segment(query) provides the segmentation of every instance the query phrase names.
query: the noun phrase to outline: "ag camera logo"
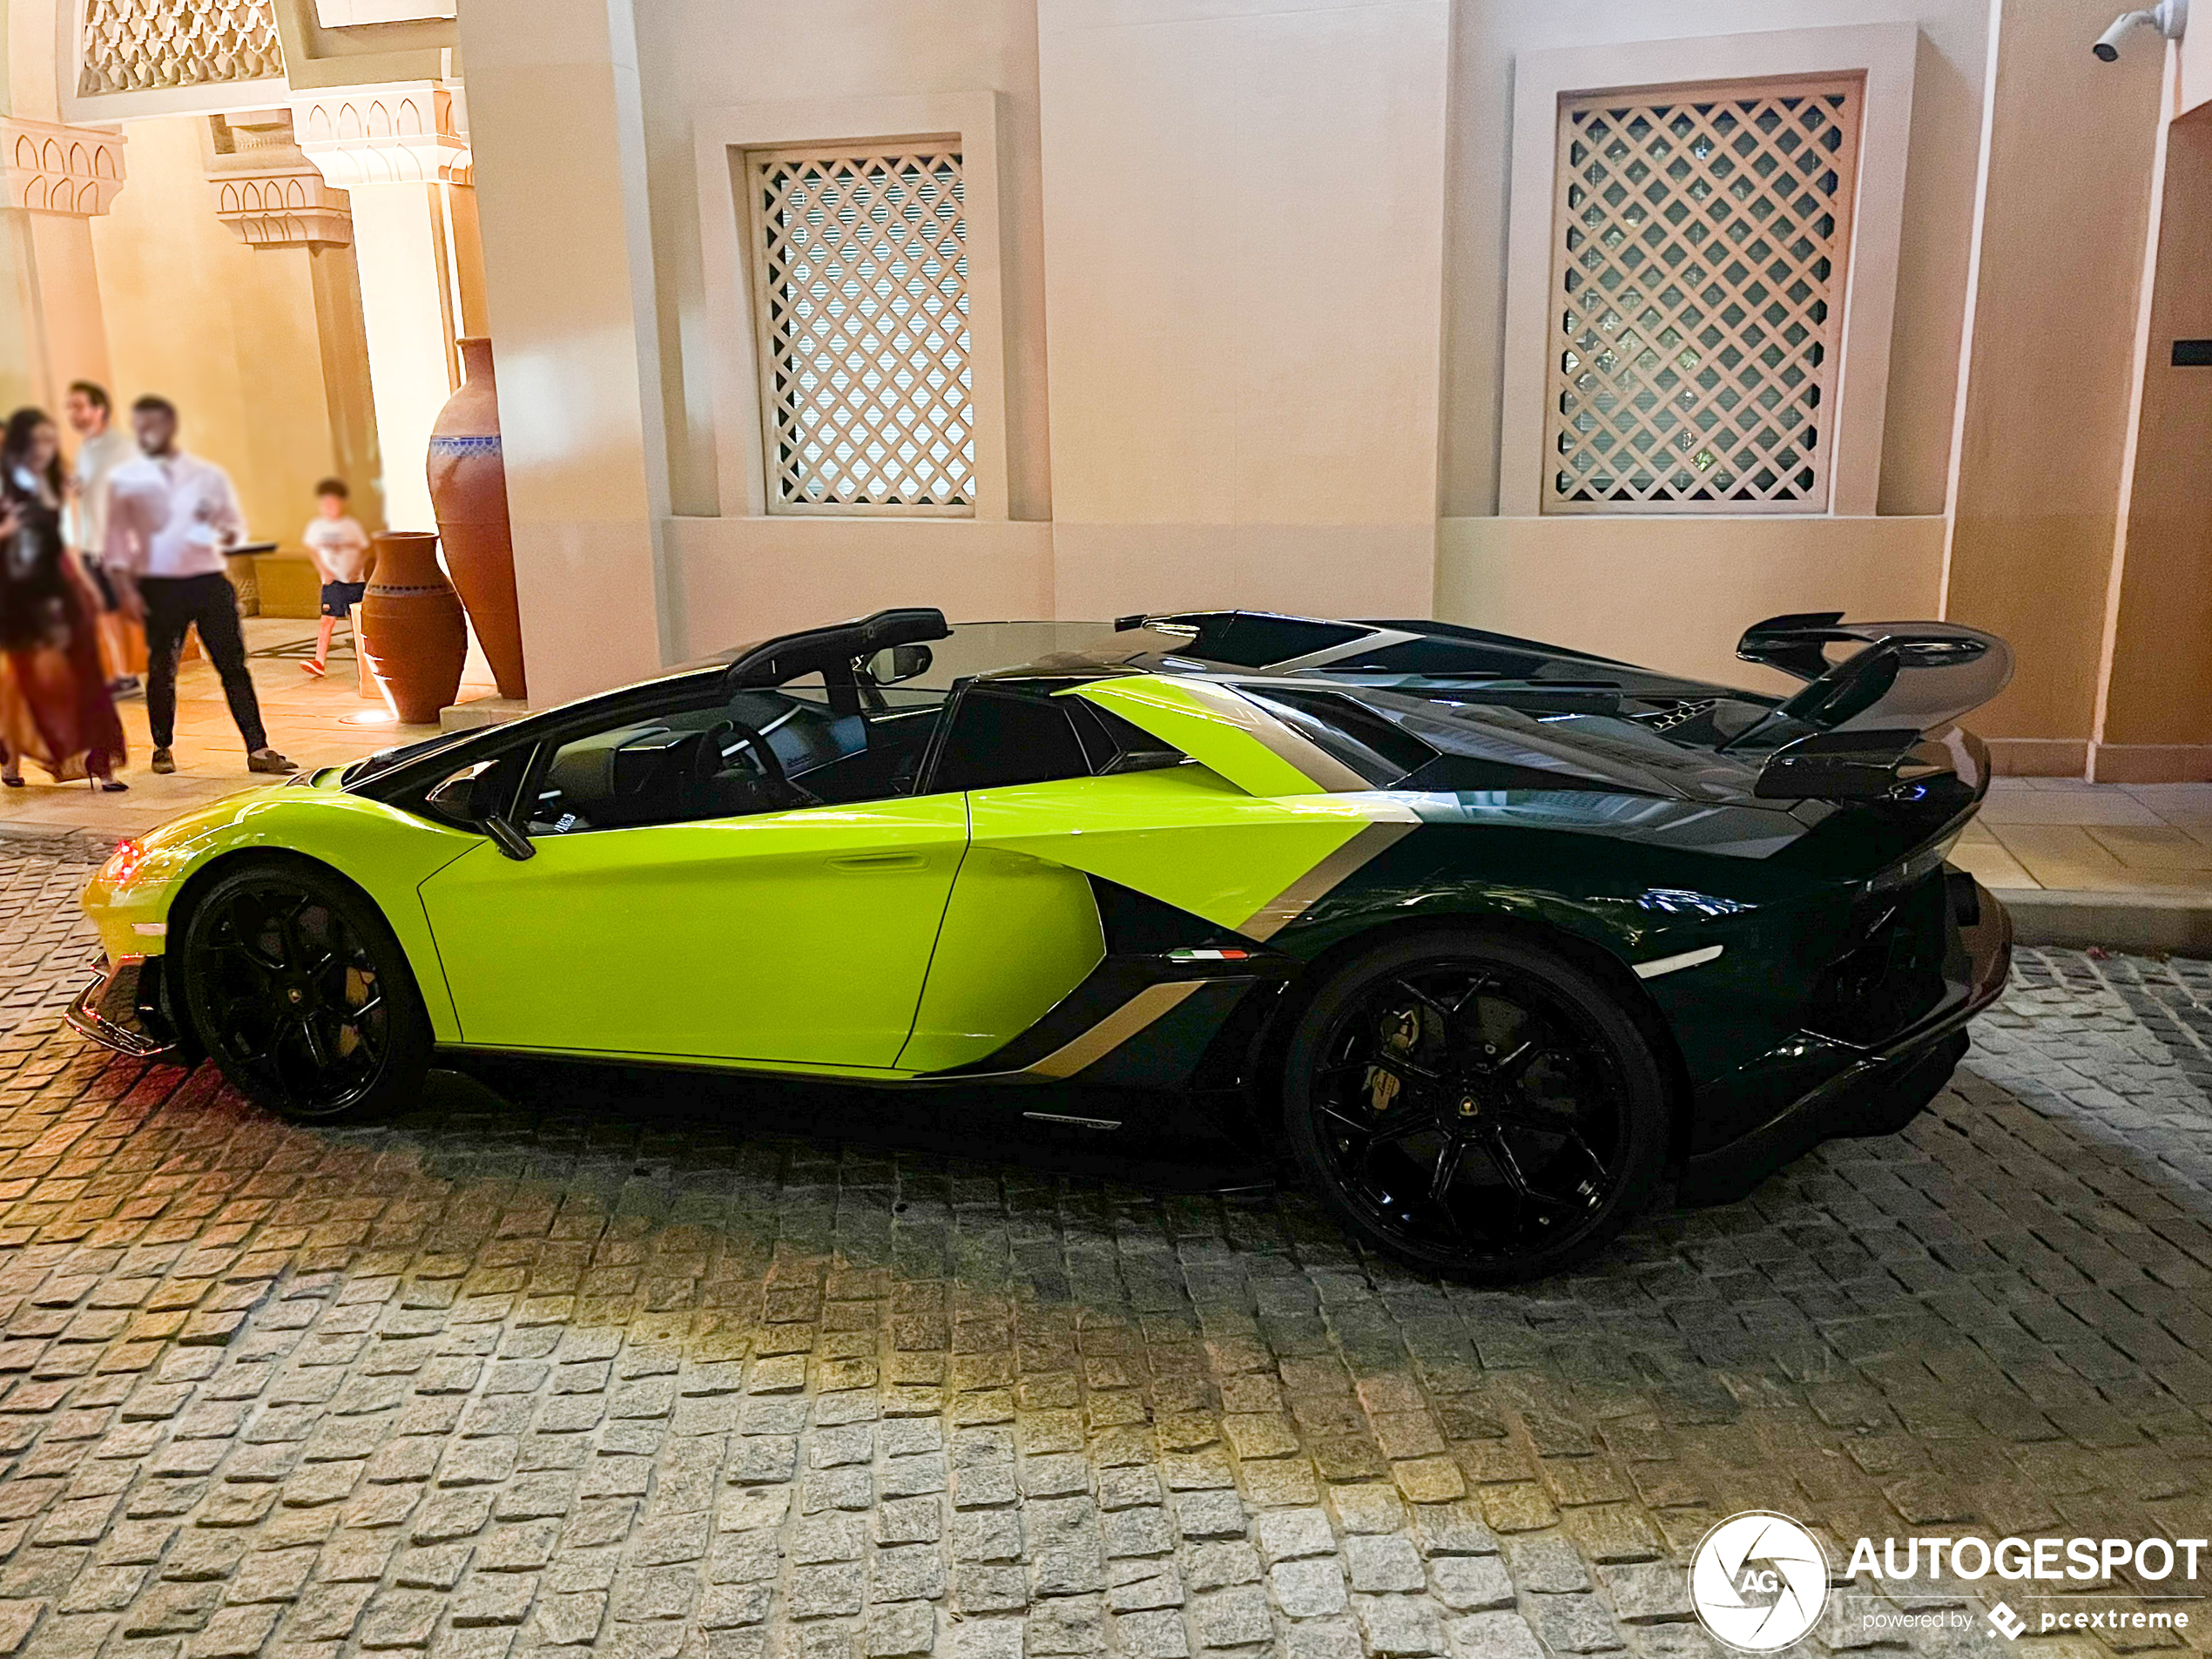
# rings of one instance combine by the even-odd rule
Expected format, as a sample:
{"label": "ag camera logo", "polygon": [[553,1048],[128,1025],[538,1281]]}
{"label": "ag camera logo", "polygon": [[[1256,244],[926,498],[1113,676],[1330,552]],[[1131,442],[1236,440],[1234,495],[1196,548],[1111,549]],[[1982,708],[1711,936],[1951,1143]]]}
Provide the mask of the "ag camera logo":
{"label": "ag camera logo", "polygon": [[1710,1529],[1696,1547],[1689,1573],[1690,1596],[1700,1622],[1720,1642],[1742,1650],[1765,1654],[1787,1647],[1804,1636],[1820,1617],[1828,1596],[1828,1565],[1818,1541],[1799,1523],[1772,1512],[1749,1511],[1727,1518]]}

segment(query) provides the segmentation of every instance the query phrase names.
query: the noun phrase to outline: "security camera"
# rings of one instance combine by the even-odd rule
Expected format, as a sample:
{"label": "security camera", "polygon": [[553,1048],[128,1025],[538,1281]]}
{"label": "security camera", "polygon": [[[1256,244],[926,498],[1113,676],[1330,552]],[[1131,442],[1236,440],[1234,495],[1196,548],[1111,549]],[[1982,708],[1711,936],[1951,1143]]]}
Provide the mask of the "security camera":
{"label": "security camera", "polygon": [[2099,37],[2092,48],[2096,57],[2107,64],[2119,58],[2121,43],[2129,31],[2141,24],[2155,28],[2166,40],[2179,41],[2184,35],[2187,20],[2187,0],[2161,0],[2153,7],[2123,12]]}

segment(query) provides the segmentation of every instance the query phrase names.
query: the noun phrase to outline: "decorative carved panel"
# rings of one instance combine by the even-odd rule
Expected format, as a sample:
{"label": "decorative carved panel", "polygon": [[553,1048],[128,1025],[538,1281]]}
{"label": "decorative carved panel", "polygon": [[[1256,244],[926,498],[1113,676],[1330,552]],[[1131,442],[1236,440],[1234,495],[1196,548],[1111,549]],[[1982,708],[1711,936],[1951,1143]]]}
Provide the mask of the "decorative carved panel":
{"label": "decorative carved panel", "polygon": [[973,513],[976,492],[962,158],[956,147],[917,147],[906,152],[868,154],[812,150],[759,152],[747,157],[752,183],[754,273],[771,510],[780,512]]}
{"label": "decorative carved panel", "polygon": [[285,71],[272,0],[85,0],[77,91],[84,97],[280,78]]}
{"label": "decorative carved panel", "polygon": [[207,165],[218,217],[249,245],[264,247],[349,244],[353,237],[350,203],[347,193],[332,186],[293,140],[289,112],[281,110],[210,118],[212,152]]}
{"label": "decorative carved panel", "polygon": [[457,128],[451,95],[445,88],[425,82],[334,90],[294,98],[293,105],[294,138],[331,185],[346,189],[387,183],[469,183],[470,155],[467,138]]}
{"label": "decorative carved panel", "polygon": [[1820,512],[1825,508],[1864,85],[1855,77],[1827,82],[1677,88],[1569,98],[1561,102],[1549,327],[1550,380],[1543,512]]}
{"label": "decorative carved panel", "polygon": [[124,137],[119,133],[10,118],[0,120],[0,144],[4,144],[6,205],[19,209],[84,216],[105,213],[125,182]]}

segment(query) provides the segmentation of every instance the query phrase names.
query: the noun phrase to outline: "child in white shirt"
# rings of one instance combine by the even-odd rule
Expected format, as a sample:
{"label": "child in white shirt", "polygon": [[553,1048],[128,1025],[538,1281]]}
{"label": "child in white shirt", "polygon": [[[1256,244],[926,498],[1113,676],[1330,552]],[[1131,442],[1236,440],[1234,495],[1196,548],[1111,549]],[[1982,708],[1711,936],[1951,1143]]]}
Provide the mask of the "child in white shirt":
{"label": "child in white shirt", "polygon": [[308,555],[321,578],[320,628],[315,657],[300,665],[309,677],[322,678],[336,620],[349,616],[351,607],[363,598],[370,542],[361,525],[347,513],[348,488],[344,480],[331,476],[317,484],[318,512],[301,535]]}

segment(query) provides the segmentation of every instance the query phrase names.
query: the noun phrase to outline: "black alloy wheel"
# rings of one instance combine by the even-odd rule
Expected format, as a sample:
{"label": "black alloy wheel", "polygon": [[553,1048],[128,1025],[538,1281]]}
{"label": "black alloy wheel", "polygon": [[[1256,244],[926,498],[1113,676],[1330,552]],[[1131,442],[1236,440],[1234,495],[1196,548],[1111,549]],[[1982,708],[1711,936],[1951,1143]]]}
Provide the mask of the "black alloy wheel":
{"label": "black alloy wheel", "polygon": [[258,1103],[294,1122],[326,1121],[384,1109],[415,1098],[428,1065],[430,1041],[428,1020],[403,952],[380,914],[349,884],[307,860],[287,859],[246,864],[219,879],[192,907],[181,948],[183,1001],[200,1043],[230,1082]]}
{"label": "black alloy wheel", "polygon": [[1554,1272],[1598,1251],[1648,1201],[1665,1158],[1667,1112],[1664,1077],[1647,1041],[1615,993],[1575,964],[1518,940],[1469,934],[1417,936],[1351,961],[1322,987],[1292,1037],[1284,1074],[1286,1130],[1305,1175],[1331,1209],[1356,1231],[1399,1257],[1480,1283],[1508,1283]]}

